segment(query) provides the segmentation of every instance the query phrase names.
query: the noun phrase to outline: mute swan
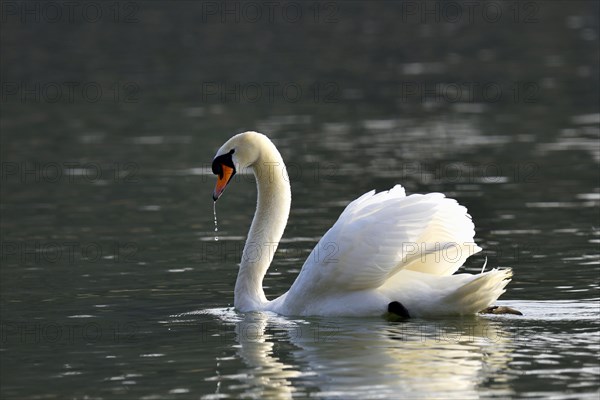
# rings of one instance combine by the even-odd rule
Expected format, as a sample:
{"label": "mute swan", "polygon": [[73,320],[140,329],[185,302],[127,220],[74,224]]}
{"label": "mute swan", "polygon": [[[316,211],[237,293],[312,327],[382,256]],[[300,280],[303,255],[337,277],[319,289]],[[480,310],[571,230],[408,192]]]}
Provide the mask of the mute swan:
{"label": "mute swan", "polygon": [[388,191],[377,193],[373,190],[359,197],[347,206],[331,229],[324,235],[308,257],[289,291],[272,301],[267,300],[262,287],[262,282],[286,226],[291,204],[291,191],[284,161],[275,146],[265,135],[250,131],[233,136],[218,151],[212,163],[212,172],[219,176],[212,197],[217,201],[237,171],[251,167],[257,182],[258,198],[256,210],[243,251],[234,293],[234,306],[239,312],[270,311],[283,315],[358,316],[380,316],[389,313],[403,317],[422,317],[473,314],[491,305],[503,293],[512,275],[511,269],[495,269],[477,274],[454,274],[469,256],[481,250],[474,242],[474,226],[465,207],[439,193],[406,195],[402,186],[397,185]]}

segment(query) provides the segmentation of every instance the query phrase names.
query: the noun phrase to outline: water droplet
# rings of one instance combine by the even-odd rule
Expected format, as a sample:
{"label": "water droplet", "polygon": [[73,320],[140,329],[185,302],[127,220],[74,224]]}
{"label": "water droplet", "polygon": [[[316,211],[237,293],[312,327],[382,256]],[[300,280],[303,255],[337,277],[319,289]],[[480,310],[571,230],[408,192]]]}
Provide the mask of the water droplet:
{"label": "water droplet", "polygon": [[214,228],[215,236],[215,241],[219,241],[218,232],[217,216],[216,211],[216,202],[217,201],[213,202],[213,210],[214,218],[215,230]]}

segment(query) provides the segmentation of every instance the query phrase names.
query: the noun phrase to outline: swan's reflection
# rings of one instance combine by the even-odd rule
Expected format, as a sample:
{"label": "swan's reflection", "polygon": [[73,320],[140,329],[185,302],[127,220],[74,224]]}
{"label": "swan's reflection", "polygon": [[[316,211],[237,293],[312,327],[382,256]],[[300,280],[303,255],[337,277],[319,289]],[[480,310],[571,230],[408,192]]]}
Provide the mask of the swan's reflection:
{"label": "swan's reflection", "polygon": [[239,347],[237,353],[249,368],[249,373],[237,375],[247,389],[244,395],[262,398],[285,398],[317,391],[320,397],[331,398],[415,397],[478,398],[478,386],[486,382],[486,392],[501,395],[511,395],[506,376],[502,372],[511,360],[511,343],[513,339],[498,321],[481,318],[393,323],[376,319],[326,319],[294,320],[267,313],[249,313],[245,315],[229,313],[219,313],[219,317],[230,323],[235,319],[235,336]]}
{"label": "swan's reflection", "polygon": [[259,313],[248,313],[242,321],[236,322],[235,330],[236,340],[240,345],[238,354],[252,370],[244,379],[249,387],[245,395],[263,399],[270,398],[288,398],[292,396],[293,387],[289,380],[302,374],[290,364],[283,363],[276,355],[274,350],[275,344],[274,336],[268,331],[269,325],[275,323],[286,331],[293,330],[294,326],[281,318],[276,322],[277,317],[258,312]]}

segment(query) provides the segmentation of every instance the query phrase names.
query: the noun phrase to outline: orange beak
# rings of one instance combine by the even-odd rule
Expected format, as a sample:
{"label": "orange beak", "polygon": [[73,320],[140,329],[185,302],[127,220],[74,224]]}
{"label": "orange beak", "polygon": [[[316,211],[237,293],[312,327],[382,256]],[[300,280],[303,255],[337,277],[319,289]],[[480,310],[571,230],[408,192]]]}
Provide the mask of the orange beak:
{"label": "orange beak", "polygon": [[235,172],[234,168],[221,164],[221,169],[222,173],[218,175],[218,179],[213,193],[213,201],[217,201],[225,189]]}

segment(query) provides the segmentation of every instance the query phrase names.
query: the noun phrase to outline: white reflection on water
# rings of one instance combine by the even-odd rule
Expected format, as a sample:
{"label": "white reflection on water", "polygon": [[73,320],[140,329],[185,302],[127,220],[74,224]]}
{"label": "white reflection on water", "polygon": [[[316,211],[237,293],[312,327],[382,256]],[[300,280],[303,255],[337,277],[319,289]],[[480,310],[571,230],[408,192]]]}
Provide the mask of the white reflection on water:
{"label": "white reflection on water", "polygon": [[[597,363],[599,333],[597,319],[600,303],[595,301],[502,301],[498,304],[517,308],[524,312],[524,316],[500,315],[432,320],[413,319],[403,322],[390,322],[382,319],[326,318],[295,319],[268,313],[239,314],[232,309],[221,308],[195,311],[172,316],[171,324],[177,324],[184,315],[190,323],[199,315],[214,318],[220,330],[217,336],[229,337],[235,352],[215,359],[216,369],[203,381],[214,385],[214,392],[202,398],[210,399],[234,396],[246,398],[272,398],[311,397],[340,399],[361,398],[450,398],[513,397],[524,390],[539,391],[539,382],[548,382],[543,396],[562,397],[566,391],[578,388],[580,398],[595,398],[600,370]],[[584,354],[587,361],[575,369],[572,358],[581,359]]]}
{"label": "white reflection on water", "polygon": [[[237,354],[249,368],[230,376],[217,374],[207,380],[218,382],[217,391],[221,390],[220,382],[235,381],[242,382],[244,389],[243,397],[266,398],[288,398],[316,386],[319,397],[332,398],[416,397],[473,398],[478,397],[478,385],[492,373],[503,370],[512,359],[510,342],[518,339],[495,322],[484,318],[443,321],[412,321],[405,323],[392,323],[378,319],[330,319],[294,320],[267,313],[252,313],[241,315],[226,309],[207,310],[227,324],[235,324],[235,340],[239,345]],[[493,394],[510,396],[511,392],[504,376],[497,379]],[[292,344],[295,349],[287,352],[276,350]],[[220,397],[218,393],[207,398]]]}

